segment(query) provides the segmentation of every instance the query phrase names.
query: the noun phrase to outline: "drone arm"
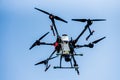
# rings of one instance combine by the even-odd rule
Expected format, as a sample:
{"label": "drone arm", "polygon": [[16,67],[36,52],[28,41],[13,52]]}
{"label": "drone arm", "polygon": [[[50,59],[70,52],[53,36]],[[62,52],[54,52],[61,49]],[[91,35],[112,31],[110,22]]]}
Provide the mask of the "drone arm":
{"label": "drone arm", "polygon": [[54,43],[52,43],[40,42],[40,45],[54,45]]}
{"label": "drone arm", "polygon": [[77,48],[88,47],[86,45],[78,45],[74,46]]}
{"label": "drone arm", "polygon": [[55,45],[53,43],[49,43],[41,42],[37,40],[29,49],[31,50],[33,47],[43,45]]}
{"label": "drone arm", "polygon": [[57,35],[58,37],[59,35],[58,31],[56,27],[54,18],[50,18],[53,25],[56,33]]}
{"label": "drone arm", "polygon": [[90,43],[89,44],[81,45],[76,45],[76,48],[80,48],[85,47],[93,48],[94,46],[94,44]]}
{"label": "drone arm", "polygon": [[81,36],[82,36],[89,26],[88,24],[87,24],[84,29],[78,36],[74,41],[74,43],[75,45]]}
{"label": "drone arm", "polygon": [[52,58],[51,58],[56,51],[57,50],[54,50],[47,60],[54,59]]}

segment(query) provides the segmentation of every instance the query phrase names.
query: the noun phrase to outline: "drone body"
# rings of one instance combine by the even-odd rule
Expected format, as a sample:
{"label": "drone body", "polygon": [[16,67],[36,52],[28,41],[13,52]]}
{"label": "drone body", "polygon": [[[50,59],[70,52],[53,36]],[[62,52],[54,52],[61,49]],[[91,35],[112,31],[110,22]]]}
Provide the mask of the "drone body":
{"label": "drone body", "polygon": [[[59,56],[60,56],[60,65],[58,66],[54,66],[54,69],[59,69],[57,68],[63,69],[67,69],[71,68],[75,69],[75,72],[76,70],[78,75],[79,73],[78,67],[79,68],[75,58],[75,56],[83,56],[83,54],[76,54],[75,50],[73,49],[85,47],[93,48],[95,46],[93,45],[104,39],[106,37],[103,37],[88,44],[80,45],[77,44],[77,43],[79,39],[84,33],[87,29],[88,29],[90,33],[86,38],[87,41],[93,33],[95,31],[91,31],[90,26],[91,25],[93,21],[105,21],[105,19],[91,19],[93,20],[89,19],[71,19],[74,21],[87,22],[86,26],[85,27],[81,33],[79,34],[77,38],[73,40],[71,36],[71,40],[69,40],[69,38],[67,34],[63,34],[61,37],[59,34],[55,24],[55,19],[66,23],[68,22],[63,19],[59,17],[49,13],[40,9],[36,8],[35,9],[44,13],[48,15],[49,15],[49,19],[52,21],[52,25],[50,26],[54,36],[56,35],[57,37],[55,42],[53,43],[51,43],[41,42],[41,38],[42,39],[50,32],[48,32],[41,37],[37,40],[36,41],[30,48],[30,51],[34,46],[45,45],[50,45],[55,47],[55,48],[51,55],[46,59],[35,64],[35,65],[44,64],[45,64],[46,68],[45,69],[46,72],[49,68],[51,66],[48,64],[48,60],[49,61]],[[70,62],[70,66],[68,67],[63,67],[62,64],[62,59],[63,57],[66,62]],[[56,52],[56,54],[53,58],[53,56]]]}

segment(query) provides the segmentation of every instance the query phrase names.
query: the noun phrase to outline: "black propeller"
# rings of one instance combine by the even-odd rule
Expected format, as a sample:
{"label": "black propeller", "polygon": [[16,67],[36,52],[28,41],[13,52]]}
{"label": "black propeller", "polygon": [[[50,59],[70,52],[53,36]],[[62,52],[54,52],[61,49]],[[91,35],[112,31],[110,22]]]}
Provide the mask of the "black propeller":
{"label": "black propeller", "polygon": [[48,60],[44,60],[42,61],[37,63],[34,65],[44,64],[46,64],[44,65],[48,64]]}
{"label": "black propeller", "polygon": [[[37,40],[36,39],[36,43],[35,41],[32,46],[29,48],[30,50],[34,47],[38,45],[43,44],[43,43],[40,43],[40,40],[44,38],[49,32],[48,32],[45,34]],[[44,43],[44,44],[45,44],[46,43]]]}
{"label": "black propeller", "polygon": [[103,37],[99,39],[94,41],[93,42],[88,44],[89,49],[90,48],[93,48],[95,46],[93,45],[104,39],[105,38],[107,37]]}
{"label": "black propeller", "polygon": [[107,37],[103,37],[90,43],[86,45],[87,44],[83,45],[76,45],[76,48],[86,47],[93,48],[94,47],[94,43],[95,44],[102,40],[106,38]]}
{"label": "black propeller", "polygon": [[63,22],[67,23],[67,21],[59,17],[49,13],[45,11],[38,8],[35,8],[35,9],[44,13],[50,16],[49,17],[51,20],[52,18]]}
{"label": "black propeller", "polygon": [[48,65],[48,60],[46,60],[48,59],[44,60],[35,64],[35,65],[44,64],[46,66],[45,71],[45,72],[49,69],[50,65]]}
{"label": "black propeller", "polygon": [[40,62],[39,62],[34,65],[45,64],[45,65],[48,64],[48,61],[57,57],[59,56],[54,56],[56,57],[49,58]]}
{"label": "black propeller", "polygon": [[[59,17],[49,13],[45,11],[38,8],[35,8],[35,9],[44,13],[48,15],[49,15],[50,21],[51,19],[52,25],[53,25],[56,32],[57,36],[59,36],[55,23],[55,19],[63,22],[67,23],[67,21]],[[54,33],[53,32],[53,34],[54,34]]]}
{"label": "black propeller", "polygon": [[92,42],[94,44],[95,44],[102,40],[106,38],[107,37],[103,37],[99,39]]}
{"label": "black propeller", "polygon": [[106,19],[71,19],[74,21],[84,22],[89,21],[106,21]]}

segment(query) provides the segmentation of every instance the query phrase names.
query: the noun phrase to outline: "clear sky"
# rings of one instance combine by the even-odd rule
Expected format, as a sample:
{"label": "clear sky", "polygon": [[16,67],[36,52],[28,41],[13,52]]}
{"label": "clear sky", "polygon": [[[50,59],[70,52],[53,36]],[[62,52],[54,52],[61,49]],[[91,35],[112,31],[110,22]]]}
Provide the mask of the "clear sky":
{"label": "clear sky", "polygon": [[[0,3],[0,58],[0,80],[120,80],[120,45],[120,10],[120,1],[118,0],[59,0],[24,0],[1,0]],[[88,31],[86,31],[84,35],[79,40],[78,44],[82,44],[91,42],[104,36],[108,37],[107,38],[100,42],[92,49],[86,48],[82,48],[78,50],[77,49],[77,53],[82,53],[85,55],[82,57],[76,57],[76,59],[79,65],[80,75],[78,76],[74,70],[55,70],[54,71],[53,66],[59,65],[59,60],[58,58],[54,60],[50,61],[51,66],[49,70],[46,72],[44,72],[44,65],[34,66],[34,64],[38,62],[47,58],[51,53],[54,49],[54,47],[50,46],[42,46],[36,47],[31,50],[29,50],[29,48],[35,40],[39,38],[40,36],[49,31],[50,31],[50,34],[45,37],[42,41],[50,42],[54,42],[55,41],[55,37],[53,37],[49,27],[51,23],[47,15],[35,10],[34,6],[52,13],[68,21],[68,24],[62,22],[56,21],[56,24],[58,28],[60,35],[64,34],[62,33],[66,33],[71,37],[76,38],[79,33],[81,32],[84,27],[85,23],[75,22],[71,21],[71,19],[76,18],[86,18],[95,19],[99,18],[106,19],[108,20],[104,22],[94,22],[90,29],[95,29],[95,32],[93,36],[88,40],[90,41],[85,41],[86,36],[88,35]],[[68,63],[63,63],[64,65],[68,65]]]}

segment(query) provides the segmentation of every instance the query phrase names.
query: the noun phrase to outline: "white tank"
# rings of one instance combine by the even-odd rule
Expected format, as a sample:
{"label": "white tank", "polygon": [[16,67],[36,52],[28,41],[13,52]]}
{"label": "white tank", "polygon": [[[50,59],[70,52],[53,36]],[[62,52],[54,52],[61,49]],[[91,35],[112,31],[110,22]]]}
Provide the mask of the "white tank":
{"label": "white tank", "polygon": [[62,40],[61,47],[62,45],[62,50],[63,54],[69,54],[70,51],[69,46],[69,37],[65,34],[63,34],[61,38]]}
{"label": "white tank", "polygon": [[68,38],[67,34],[63,34],[61,39],[63,40],[61,41],[69,41],[69,36]]}

